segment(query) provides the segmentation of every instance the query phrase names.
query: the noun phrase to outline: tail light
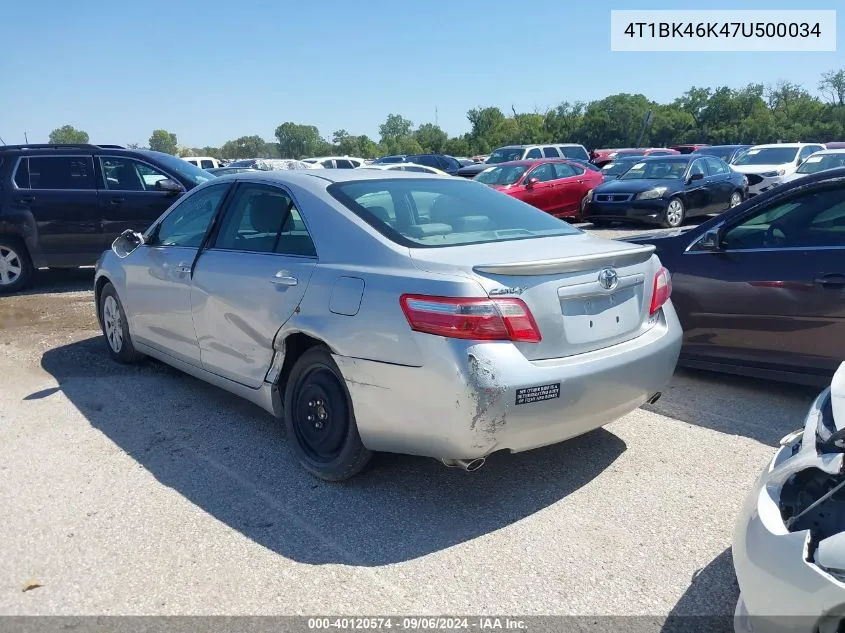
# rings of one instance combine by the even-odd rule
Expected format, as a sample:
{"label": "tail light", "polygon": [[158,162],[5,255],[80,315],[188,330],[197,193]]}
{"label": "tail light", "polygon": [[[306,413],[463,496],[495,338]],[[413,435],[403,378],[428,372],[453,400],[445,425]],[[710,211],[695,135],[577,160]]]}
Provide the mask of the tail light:
{"label": "tail light", "polygon": [[654,277],[652,299],[650,309],[650,316],[655,314],[669,299],[672,291],[672,285],[670,273],[665,267],[661,267]]}
{"label": "tail light", "polygon": [[508,340],[516,342],[541,342],[541,337],[537,325],[528,307],[521,299],[511,298],[455,298],[405,294],[399,299],[402,309],[412,330],[452,338],[480,340]]}

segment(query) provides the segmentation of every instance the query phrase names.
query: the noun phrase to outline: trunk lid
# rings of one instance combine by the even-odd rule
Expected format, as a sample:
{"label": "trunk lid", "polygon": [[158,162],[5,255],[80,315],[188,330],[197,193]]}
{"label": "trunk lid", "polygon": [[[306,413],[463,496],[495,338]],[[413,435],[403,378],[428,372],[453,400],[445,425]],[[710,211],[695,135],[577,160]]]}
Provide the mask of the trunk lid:
{"label": "trunk lid", "polygon": [[[415,266],[424,271],[443,274],[459,274],[477,281],[490,297],[519,297],[529,306],[543,339],[538,343],[515,343],[522,353],[531,361],[565,357],[596,350],[636,338],[650,328],[649,310],[655,274],[660,267],[652,245],[636,245],[581,234],[430,249],[409,249]],[[615,273],[617,279],[605,278],[609,289],[602,285],[600,274],[609,269]]]}

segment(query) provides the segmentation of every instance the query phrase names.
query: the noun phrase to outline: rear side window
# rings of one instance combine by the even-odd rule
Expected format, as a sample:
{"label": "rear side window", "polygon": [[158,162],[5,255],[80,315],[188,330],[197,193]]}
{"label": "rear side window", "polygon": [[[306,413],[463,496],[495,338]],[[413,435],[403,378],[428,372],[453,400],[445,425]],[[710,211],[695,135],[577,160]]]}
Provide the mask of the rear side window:
{"label": "rear side window", "polygon": [[202,160],[201,163],[200,167],[204,169],[209,169],[214,168],[214,164],[212,161],[208,160]]}
{"label": "rear side window", "polygon": [[564,157],[578,159],[589,160],[589,155],[583,147],[575,146],[570,147],[560,147],[561,151]]}
{"label": "rear side window", "polygon": [[439,179],[385,179],[334,183],[328,187],[328,192],[341,203],[389,239],[401,245],[412,248],[444,247],[577,234],[581,231],[528,204],[477,182],[443,178]]}
{"label": "rear side window", "polygon": [[552,147],[543,147],[543,153],[544,157],[549,158],[559,158],[560,154],[557,149],[558,148]]}
{"label": "rear side window", "polygon": [[532,149],[528,151],[526,155],[526,159],[538,159],[542,157],[541,152],[539,148],[532,148]]}
{"label": "rear side window", "polygon": [[92,157],[72,156],[52,156],[50,157],[32,157],[28,158],[30,188],[37,190],[96,190]]}
{"label": "rear side window", "polygon": [[342,159],[338,159],[334,162],[336,163],[336,168],[341,169],[350,169],[355,167],[352,162],[348,160]]}
{"label": "rear side window", "polygon": [[28,160],[27,158],[22,158],[18,166],[15,174],[14,181],[17,187],[24,189],[30,188],[30,184]]}

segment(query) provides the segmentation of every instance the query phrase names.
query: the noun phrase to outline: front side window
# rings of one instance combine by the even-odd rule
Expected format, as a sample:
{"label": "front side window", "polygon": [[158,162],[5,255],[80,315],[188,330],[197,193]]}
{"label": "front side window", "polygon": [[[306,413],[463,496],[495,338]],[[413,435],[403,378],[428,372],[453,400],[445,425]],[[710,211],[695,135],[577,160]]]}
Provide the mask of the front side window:
{"label": "front side window", "polygon": [[92,157],[68,156],[51,156],[49,157],[29,157],[28,162],[30,188],[36,190],[96,190]]}
{"label": "front side window", "polygon": [[845,186],[835,186],[795,196],[787,200],[781,201],[757,211],[725,232],[721,246],[728,250],[740,250],[770,248],[845,247]]}
{"label": "front side window", "polygon": [[169,177],[160,171],[150,166],[131,159],[119,157],[102,157],[100,162],[106,189],[116,191],[156,191],[158,182]]}
{"label": "front side window", "polygon": [[542,157],[541,152],[539,148],[532,148],[532,149],[528,151],[526,155],[526,159],[538,159]]}
{"label": "front side window", "polygon": [[537,167],[530,172],[527,177],[527,180],[534,179],[536,178],[539,182],[547,182],[556,179],[555,171],[551,163],[546,163]]}
{"label": "front side window", "polygon": [[214,162],[210,160],[202,160],[200,166],[204,169],[211,169],[215,167]]}
{"label": "front side window", "polygon": [[206,187],[187,196],[177,203],[160,223],[153,230],[149,244],[153,246],[174,246],[199,248],[208,228],[228,189],[230,184],[220,184]]}
{"label": "front side window", "polygon": [[214,175],[183,159],[166,153],[149,150],[138,150],[138,153],[151,162],[160,165],[171,173],[176,175],[196,186],[205,182],[211,181],[215,179]]}
{"label": "front side window", "polygon": [[221,224],[215,243],[215,248],[258,253],[271,253],[310,256],[316,255],[311,239],[303,221],[291,197],[284,190],[266,185],[246,184],[239,188]]}
{"label": "front side window", "polygon": [[[328,192],[338,201],[389,239],[401,245],[412,248],[444,247],[556,236],[581,234],[580,230],[551,216],[528,204],[473,181],[441,178],[437,179],[409,179],[338,182],[328,186]],[[380,218],[381,210],[373,207],[385,208],[389,203],[393,209],[392,218],[389,222]],[[427,215],[419,212],[422,205],[427,206]]]}
{"label": "front side window", "polygon": [[706,177],[707,173],[705,164],[703,160],[695,160],[690,167],[689,176],[691,177],[697,175],[704,177]]}
{"label": "front side window", "polygon": [[543,153],[544,157],[549,158],[559,158],[560,156],[559,152],[558,152],[557,148],[553,147],[543,147]]}
{"label": "front side window", "polygon": [[23,189],[30,189],[30,184],[29,173],[28,158],[21,158],[15,174],[14,181],[17,187]]}

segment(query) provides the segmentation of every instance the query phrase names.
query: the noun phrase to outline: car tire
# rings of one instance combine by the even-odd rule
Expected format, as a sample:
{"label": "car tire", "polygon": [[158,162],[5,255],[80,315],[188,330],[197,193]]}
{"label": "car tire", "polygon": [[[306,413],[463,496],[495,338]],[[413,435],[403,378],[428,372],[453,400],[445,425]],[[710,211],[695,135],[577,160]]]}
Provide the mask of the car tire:
{"label": "car tire", "polygon": [[0,294],[12,294],[25,288],[32,280],[34,269],[28,251],[20,240],[10,237],[2,236],[0,240]]}
{"label": "car tire", "polygon": [[142,360],[143,355],[135,349],[129,333],[128,324],[125,313],[115,288],[111,283],[107,283],[100,292],[99,307],[99,314],[101,327],[110,356],[117,362],[123,364],[134,364]]}
{"label": "car tire", "polygon": [[731,195],[729,203],[729,209],[739,205],[744,201],[743,196],[741,191],[734,191]]}
{"label": "car tire", "polygon": [[666,209],[664,212],[661,224],[664,228],[676,228],[681,226],[685,219],[685,210],[684,205],[680,198],[676,197],[672,197],[669,201]]}
{"label": "car tire", "polygon": [[326,346],[318,345],[307,350],[296,360],[286,381],[284,397],[284,421],[289,445],[291,450],[304,469],[319,479],[334,482],[344,481],[359,473],[371,459],[372,453],[363,445],[358,430],[351,399],[346,382]]}

